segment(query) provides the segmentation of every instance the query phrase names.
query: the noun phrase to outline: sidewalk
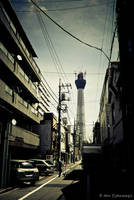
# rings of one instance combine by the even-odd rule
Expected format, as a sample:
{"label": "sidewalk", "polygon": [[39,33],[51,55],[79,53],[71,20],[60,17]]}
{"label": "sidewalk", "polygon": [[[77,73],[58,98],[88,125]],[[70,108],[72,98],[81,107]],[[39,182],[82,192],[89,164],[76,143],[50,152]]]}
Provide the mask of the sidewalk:
{"label": "sidewalk", "polygon": [[13,189],[13,187],[9,187],[5,188],[0,188],[0,194],[7,192]]}
{"label": "sidewalk", "polygon": [[76,161],[75,163],[71,163],[64,165],[62,174],[64,175],[65,173],[65,176],[70,169],[71,168],[75,167],[81,163],[81,159],[80,161]]}
{"label": "sidewalk", "polygon": [[[82,193],[80,181],[81,173],[81,169],[77,168],[75,168],[75,167],[81,163],[81,161],[77,161],[74,163],[68,164],[66,167],[66,174],[65,171],[63,171],[62,182],[64,185],[66,182],[66,186],[65,186],[61,189],[62,193],[62,195],[56,200],[72,200],[77,199],[79,200],[81,197],[81,191]],[[73,169],[74,167],[75,169],[73,172]],[[64,175],[65,173],[65,177]]]}

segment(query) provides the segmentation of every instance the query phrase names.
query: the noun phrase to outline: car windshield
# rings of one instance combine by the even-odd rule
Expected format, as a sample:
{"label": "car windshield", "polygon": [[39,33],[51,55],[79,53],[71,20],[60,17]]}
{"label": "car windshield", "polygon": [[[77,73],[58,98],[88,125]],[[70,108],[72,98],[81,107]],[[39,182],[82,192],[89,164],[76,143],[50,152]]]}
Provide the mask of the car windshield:
{"label": "car windshield", "polygon": [[34,165],[31,163],[27,162],[23,162],[21,163],[20,164],[20,168],[34,168]]}

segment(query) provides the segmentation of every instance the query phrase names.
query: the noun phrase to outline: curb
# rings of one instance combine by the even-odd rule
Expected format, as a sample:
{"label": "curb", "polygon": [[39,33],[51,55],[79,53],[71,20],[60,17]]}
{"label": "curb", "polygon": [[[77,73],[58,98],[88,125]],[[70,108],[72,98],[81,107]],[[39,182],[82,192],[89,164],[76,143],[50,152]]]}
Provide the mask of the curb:
{"label": "curb", "polygon": [[65,198],[63,194],[61,194],[58,198],[57,200],[65,200]]}
{"label": "curb", "polygon": [[2,194],[9,191],[13,189],[13,187],[10,187],[6,188],[1,188],[0,190],[0,194]]}

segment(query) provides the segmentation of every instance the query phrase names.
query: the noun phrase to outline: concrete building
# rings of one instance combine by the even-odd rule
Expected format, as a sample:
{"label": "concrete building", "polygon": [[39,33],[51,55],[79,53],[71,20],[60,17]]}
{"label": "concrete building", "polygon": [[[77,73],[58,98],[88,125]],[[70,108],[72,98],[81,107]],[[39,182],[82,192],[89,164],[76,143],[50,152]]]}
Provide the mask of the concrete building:
{"label": "concrete building", "polygon": [[109,139],[110,137],[110,142],[113,142],[114,144],[122,142],[123,138],[123,128],[122,113],[121,96],[121,92],[120,83],[119,85],[120,79],[119,62],[113,62],[112,61],[110,70],[109,87],[109,97],[108,102],[110,106],[110,110],[109,115],[110,113],[109,120],[110,134]]}
{"label": "concrete building", "polygon": [[100,104],[100,111],[99,115],[100,129],[101,144],[103,145],[104,149],[104,157],[106,157],[107,163],[108,164],[109,162],[110,167],[117,168],[115,169],[120,169],[124,166],[122,166],[123,162],[123,156],[125,149],[123,149],[124,141],[123,117],[122,112],[122,87],[120,83],[121,79],[120,78],[120,71],[119,67],[120,63],[116,61],[117,62],[111,62],[110,66],[107,70],[104,82],[101,99]]}
{"label": "concrete building", "polygon": [[108,97],[109,109],[109,146],[111,146],[110,151],[111,151],[110,153],[113,167],[120,169],[124,167],[122,165],[123,163],[123,159],[124,149],[123,145],[124,137],[123,120],[122,109],[122,98],[121,100],[122,92],[122,87],[120,83],[120,71],[119,67],[120,63],[118,62],[112,62],[111,65],[109,75],[109,99]]}
{"label": "concrete building", "polygon": [[38,105],[38,110],[41,115],[44,116],[44,114],[50,112],[49,108],[50,106],[50,98],[47,87],[46,86],[43,76],[41,76],[41,81],[39,85],[39,89],[40,101]]}
{"label": "concrete building", "polygon": [[61,152],[63,156],[63,158],[66,163],[70,163],[73,162],[73,155],[74,157],[73,152],[74,148],[73,147],[73,137],[71,133],[72,132],[71,128],[72,130],[72,126],[68,124],[68,121],[66,117],[65,117],[61,120],[63,121],[63,125],[64,131],[63,129],[64,135],[63,133],[64,137],[64,140],[60,142],[62,142],[64,141],[64,143],[62,145],[64,146],[64,150],[63,154],[61,150]]}
{"label": "concrete building", "polygon": [[50,156],[54,158],[52,159],[56,159],[58,155],[58,151],[57,144],[58,140],[57,129],[57,120],[56,116],[52,113],[45,113],[43,119],[40,124],[41,125],[35,126],[36,131],[40,136],[40,153],[43,159],[44,158],[46,159],[47,154],[48,155],[52,155]]}
{"label": "concrete building", "polygon": [[72,126],[71,125],[67,125],[66,140],[66,152],[68,156],[67,157],[67,162],[69,163],[73,162],[74,154],[73,138],[72,131],[73,133]]}
{"label": "concrete building", "polygon": [[134,77],[133,73],[134,59],[134,31],[132,25],[132,19],[134,18],[133,5],[133,1],[122,0],[117,0],[116,5],[117,28],[117,32],[119,45],[119,52],[120,64],[119,69],[120,73],[120,77],[121,99],[121,106],[123,118],[123,141],[122,146],[123,158],[121,153],[123,167],[126,171],[130,173],[130,177],[134,173],[133,168],[134,170],[134,164],[133,160],[134,156],[134,136],[133,132],[134,116],[134,102],[133,87]]}
{"label": "concrete building", "polygon": [[[9,1],[2,0],[0,3],[0,28],[1,32],[0,41],[0,166],[1,166],[0,170],[1,188],[7,183],[8,170],[8,166],[7,164],[10,158],[25,158],[30,157],[34,154],[38,153],[39,149],[40,141],[39,135],[33,132],[33,126],[38,125],[43,118],[43,113],[48,110],[48,103],[44,101],[46,108],[41,111],[41,100],[39,91],[41,86],[39,87],[41,80],[41,74],[39,68],[33,58],[37,56],[18,19]],[[45,97],[41,96],[48,101],[49,97]],[[17,122],[14,127],[12,122]]]}
{"label": "concrete building", "polygon": [[100,101],[100,109],[99,114],[100,130],[100,142],[103,144],[108,142],[109,127],[107,114],[108,114],[107,110],[108,102],[108,84],[109,68],[106,72],[106,74],[104,80],[101,96]]}

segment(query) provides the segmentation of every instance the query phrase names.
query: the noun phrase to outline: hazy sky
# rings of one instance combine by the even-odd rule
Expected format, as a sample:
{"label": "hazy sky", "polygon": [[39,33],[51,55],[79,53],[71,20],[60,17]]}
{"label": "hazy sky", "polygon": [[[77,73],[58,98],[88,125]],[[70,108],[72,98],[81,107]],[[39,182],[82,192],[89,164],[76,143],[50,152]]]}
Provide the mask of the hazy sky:
{"label": "hazy sky", "polygon": [[[86,120],[87,136],[92,135],[93,122],[95,122],[98,118],[100,97],[105,73],[108,66],[108,60],[101,51],[89,47],[81,43],[73,38],[58,27],[42,13],[38,14],[30,0],[10,0],[30,41],[38,56],[36,60],[46,80],[58,98],[58,91],[59,79],[60,77],[63,83],[71,83],[73,89],[70,89],[71,101],[67,103],[69,108],[69,117],[72,125],[75,117],[76,120],[77,92],[75,82],[75,72],[78,73],[81,71],[86,72],[86,79],[87,83],[85,89],[85,116]],[[115,0],[36,0],[35,2],[54,20],[61,26],[76,37],[88,44],[95,46],[99,48],[103,48],[104,52],[109,56],[112,38],[115,26]],[[117,58],[116,52],[113,57],[114,62]],[[56,109],[52,106],[53,111],[57,115]],[[56,103],[52,101],[56,108],[57,107]],[[61,74],[65,71],[65,75]],[[66,114],[62,114],[64,117]]]}

